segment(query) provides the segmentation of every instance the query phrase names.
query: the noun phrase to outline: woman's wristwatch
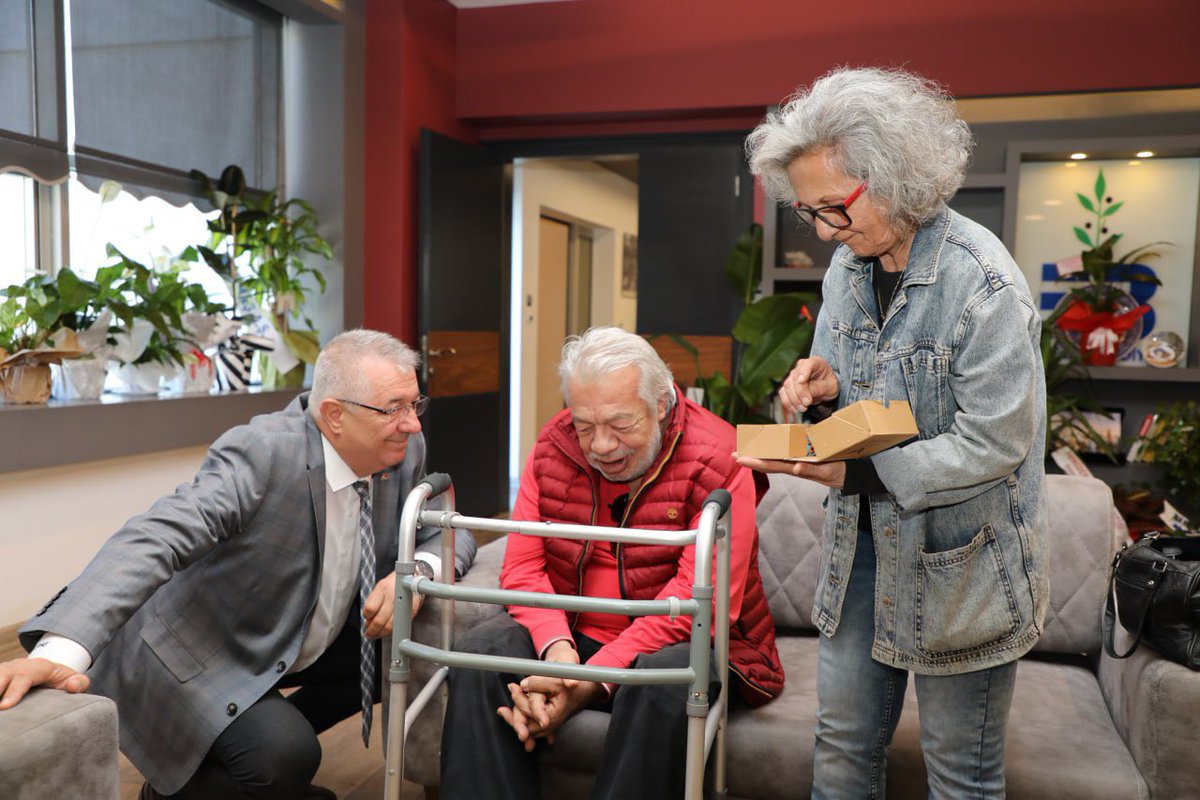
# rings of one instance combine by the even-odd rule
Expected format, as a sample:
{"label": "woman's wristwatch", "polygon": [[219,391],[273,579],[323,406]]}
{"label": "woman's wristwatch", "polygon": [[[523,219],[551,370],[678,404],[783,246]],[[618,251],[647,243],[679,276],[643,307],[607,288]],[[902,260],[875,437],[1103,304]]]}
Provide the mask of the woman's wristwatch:
{"label": "woman's wristwatch", "polygon": [[426,561],[418,559],[415,562],[415,572],[420,576],[429,580],[435,580],[434,568]]}

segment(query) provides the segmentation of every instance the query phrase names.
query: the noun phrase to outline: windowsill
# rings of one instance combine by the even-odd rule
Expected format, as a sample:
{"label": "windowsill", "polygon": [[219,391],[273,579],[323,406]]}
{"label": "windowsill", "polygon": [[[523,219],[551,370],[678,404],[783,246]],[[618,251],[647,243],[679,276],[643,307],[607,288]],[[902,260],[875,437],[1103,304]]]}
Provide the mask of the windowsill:
{"label": "windowsill", "polygon": [[210,444],[230,427],[247,422],[253,416],[280,410],[304,389],[267,390],[253,387],[249,391],[202,395],[152,395],[128,396],[105,394],[97,401],[70,401],[52,400],[46,405],[20,405],[0,403],[0,442],[4,442],[0,459],[0,473],[42,468]]}

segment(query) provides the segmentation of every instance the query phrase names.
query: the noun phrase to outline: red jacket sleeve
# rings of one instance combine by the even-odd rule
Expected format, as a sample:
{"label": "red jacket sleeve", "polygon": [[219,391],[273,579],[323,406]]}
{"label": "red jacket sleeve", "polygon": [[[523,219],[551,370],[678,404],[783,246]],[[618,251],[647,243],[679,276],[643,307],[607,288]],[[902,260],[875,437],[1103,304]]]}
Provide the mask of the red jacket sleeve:
{"label": "red jacket sleeve", "polygon": [[[508,533],[506,550],[500,577],[501,589],[553,594],[554,590],[547,573],[544,540],[540,537],[514,533]],[[548,645],[559,639],[573,640],[565,611],[555,609],[539,609],[522,606],[508,606],[509,614],[530,632],[536,653],[540,656]],[[538,487],[533,471],[533,459],[529,458],[521,478],[519,491],[512,513],[512,519],[519,521],[540,521]]]}
{"label": "red jacket sleeve", "polygon": [[[741,607],[756,535],[756,492],[752,471],[740,467],[726,488],[732,495],[730,557],[730,625],[736,623]],[[639,654],[655,652],[666,646],[689,639],[691,630],[691,617],[681,616],[673,620],[663,616],[639,617],[612,642],[601,648],[587,663],[593,665],[624,668],[630,666]],[[674,596],[683,599],[690,598],[694,577],[695,545],[684,548],[679,560],[677,575],[659,592],[656,600]],[[714,551],[713,574],[715,591],[721,591],[717,585],[716,559]],[[696,528],[700,522],[698,516],[689,521],[689,528]]]}

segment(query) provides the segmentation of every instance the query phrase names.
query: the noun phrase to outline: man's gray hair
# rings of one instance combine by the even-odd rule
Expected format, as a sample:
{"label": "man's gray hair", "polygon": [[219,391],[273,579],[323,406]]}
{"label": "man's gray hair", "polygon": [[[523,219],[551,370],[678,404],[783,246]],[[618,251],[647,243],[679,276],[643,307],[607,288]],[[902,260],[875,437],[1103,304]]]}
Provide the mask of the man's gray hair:
{"label": "man's gray hair", "polygon": [[974,139],[965,122],[956,113],[950,96],[939,84],[902,70],[837,68],[819,79],[806,91],[801,87],[780,109],[769,114],[747,139],[746,150],[752,173],[759,177],[769,198],[788,205],[797,200],[786,170],[796,158],[828,147],[833,166],[851,178],[868,182],[867,193],[886,210],[889,224],[896,229],[913,229],[935,218],[962,184]]}
{"label": "man's gray hair", "polygon": [[309,413],[318,417],[320,403],[327,398],[345,398],[362,402],[372,391],[364,377],[360,366],[365,359],[376,358],[389,362],[403,370],[415,372],[419,363],[419,355],[405,344],[387,333],[364,329],[353,329],[337,335],[322,349],[315,364],[313,383],[309,399]]}
{"label": "man's gray hair", "polygon": [[672,373],[654,348],[643,337],[616,327],[594,327],[577,336],[569,336],[563,348],[561,360],[558,368],[564,400],[570,405],[569,384],[573,379],[586,384],[594,384],[609,375],[632,365],[639,371],[639,394],[652,411],[657,409],[658,400],[665,396],[667,411],[672,410],[676,400]]}

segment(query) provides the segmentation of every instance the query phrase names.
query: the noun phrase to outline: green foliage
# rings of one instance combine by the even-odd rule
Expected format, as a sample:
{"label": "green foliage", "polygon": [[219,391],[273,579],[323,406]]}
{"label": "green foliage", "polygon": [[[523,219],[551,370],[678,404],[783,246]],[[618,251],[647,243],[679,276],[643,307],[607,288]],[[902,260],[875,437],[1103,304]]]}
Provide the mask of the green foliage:
{"label": "green foliage", "polygon": [[30,277],[24,283],[9,286],[0,293],[4,298],[0,306],[0,347],[10,351],[41,347],[55,331],[64,328],[79,332],[94,324],[103,312],[120,303],[122,292],[126,290],[128,276],[123,265],[118,264],[98,269],[95,280],[85,280],[68,268],[63,268],[54,276],[39,274]]}
{"label": "green foliage", "polygon": [[[775,392],[798,358],[806,354],[811,346],[813,327],[805,312],[805,307],[816,303],[816,296],[810,293],[783,293],[755,299],[761,280],[762,250],[762,227],[755,223],[739,237],[727,260],[724,271],[744,306],[732,330],[734,341],[732,379],[720,372],[697,380],[697,385],[704,389],[706,407],[732,424],[770,420],[763,412],[763,406]],[[684,337],[673,335],[672,339],[692,355],[699,371],[698,352]]]}
{"label": "green foliage", "polygon": [[[1085,412],[1103,412],[1102,406],[1095,400],[1093,387],[1078,350],[1052,323],[1062,312],[1061,308],[1043,324],[1040,344],[1045,373],[1047,405],[1047,417],[1045,451],[1049,453],[1065,440],[1085,438],[1094,444],[1098,452],[1102,453],[1116,464],[1117,458],[1113,446],[1097,432],[1085,416]],[[1084,395],[1067,392],[1063,386],[1069,381],[1075,381],[1084,388]]]}
{"label": "green foliage", "polygon": [[1190,400],[1158,409],[1158,420],[1144,451],[1145,457],[1161,467],[1161,485],[1164,492],[1195,521],[1195,515],[1200,513],[1200,403]]}
{"label": "green foliage", "polygon": [[[318,232],[319,221],[311,204],[297,198],[281,201],[275,191],[258,196],[245,194],[245,179],[239,167],[231,166],[226,168],[216,185],[202,172],[192,169],[191,176],[199,181],[206,196],[222,213],[208,223],[211,236],[208,246],[196,248],[196,254],[231,286],[232,293],[238,298],[238,285],[254,299],[255,305],[266,310],[275,326],[287,340],[292,320],[302,320],[310,330],[313,322],[302,311],[314,283],[322,293],[326,288],[325,278],[320,270],[306,263],[305,256],[318,256],[327,260],[333,257],[331,246]],[[303,359],[309,354],[309,347],[292,350]]]}
{"label": "green foliage", "polygon": [[1161,281],[1154,276],[1129,270],[1129,266],[1142,260],[1158,257],[1160,253],[1153,248],[1170,243],[1156,242],[1131,250],[1119,258],[1114,258],[1114,248],[1124,234],[1107,235],[1106,220],[1123,208],[1124,201],[1114,202],[1110,196],[1106,196],[1107,185],[1101,169],[1094,186],[1094,200],[1081,193],[1076,195],[1081,206],[1095,217],[1083,227],[1077,226],[1073,228],[1076,238],[1088,248],[1081,253],[1087,285],[1073,289],[1067,298],[1085,302],[1095,311],[1112,312],[1117,310],[1117,302],[1124,292],[1111,282],[1145,282],[1161,285]]}

